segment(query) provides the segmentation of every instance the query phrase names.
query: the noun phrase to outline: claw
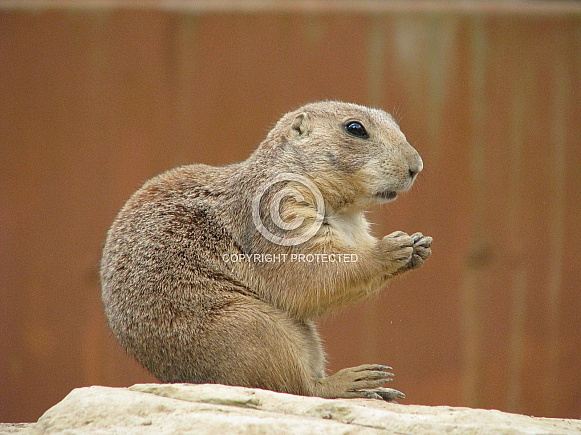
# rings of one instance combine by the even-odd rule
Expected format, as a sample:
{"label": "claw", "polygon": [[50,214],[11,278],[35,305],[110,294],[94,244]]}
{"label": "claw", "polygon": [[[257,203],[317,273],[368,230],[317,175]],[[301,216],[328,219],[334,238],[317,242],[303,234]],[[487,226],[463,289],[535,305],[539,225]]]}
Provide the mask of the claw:
{"label": "claw", "polygon": [[386,381],[391,381],[393,376],[395,376],[394,374],[390,372],[376,371],[377,372],[372,372],[364,374],[360,377],[353,379],[356,381],[364,380],[365,379],[374,380],[379,379],[383,379]]}
{"label": "claw", "polygon": [[362,365],[351,369],[355,372],[368,371],[384,371],[393,370],[393,368],[389,366],[382,365],[376,364],[365,364],[367,365]]}
{"label": "claw", "polygon": [[365,391],[365,397],[369,399],[376,399],[383,400],[383,397],[380,395],[376,393],[371,391],[367,391],[366,393]]}
{"label": "claw", "polygon": [[422,239],[419,240],[418,243],[415,244],[415,246],[420,247],[429,248],[431,245],[433,241],[432,237],[427,237],[427,236]]}
{"label": "claw", "polygon": [[422,233],[416,233],[411,236],[414,243],[415,244],[421,239],[424,237]]}
{"label": "claw", "polygon": [[368,390],[368,392],[378,396],[383,400],[388,401],[394,401],[397,399],[405,399],[405,394],[397,390],[388,388],[379,388],[372,390]]}

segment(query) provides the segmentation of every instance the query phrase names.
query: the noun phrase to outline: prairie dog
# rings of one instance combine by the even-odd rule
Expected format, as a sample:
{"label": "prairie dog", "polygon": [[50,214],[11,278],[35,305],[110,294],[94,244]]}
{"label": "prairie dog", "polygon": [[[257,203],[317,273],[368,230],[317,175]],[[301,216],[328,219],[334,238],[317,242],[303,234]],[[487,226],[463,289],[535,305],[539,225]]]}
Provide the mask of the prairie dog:
{"label": "prairie dog", "polygon": [[123,206],[108,233],[101,264],[102,297],[109,325],[122,346],[162,382],[213,383],[261,388],[294,394],[332,398],[366,397],[393,400],[404,394],[381,386],[393,377],[389,367],[375,363],[344,369],[331,376],[324,375],[325,355],[313,320],[324,313],[378,292],[391,277],[421,266],[430,253],[431,237],[397,231],[378,240],[370,234],[364,211],[373,205],[391,202],[399,192],[409,189],[423,166],[421,157],[408,142],[392,116],[383,111],[348,103],[329,101],[308,104],[283,116],[247,160],[222,167],[193,164],[172,169],[146,182]]}

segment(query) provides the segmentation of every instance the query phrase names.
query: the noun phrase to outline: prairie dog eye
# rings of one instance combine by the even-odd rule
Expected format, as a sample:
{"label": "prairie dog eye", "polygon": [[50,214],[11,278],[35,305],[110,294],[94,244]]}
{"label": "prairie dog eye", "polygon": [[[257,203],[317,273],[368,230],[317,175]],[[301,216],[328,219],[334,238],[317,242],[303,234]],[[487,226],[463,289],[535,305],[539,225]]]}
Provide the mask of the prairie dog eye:
{"label": "prairie dog eye", "polygon": [[344,127],[346,132],[355,137],[367,139],[369,136],[365,128],[360,122],[356,121],[350,121]]}

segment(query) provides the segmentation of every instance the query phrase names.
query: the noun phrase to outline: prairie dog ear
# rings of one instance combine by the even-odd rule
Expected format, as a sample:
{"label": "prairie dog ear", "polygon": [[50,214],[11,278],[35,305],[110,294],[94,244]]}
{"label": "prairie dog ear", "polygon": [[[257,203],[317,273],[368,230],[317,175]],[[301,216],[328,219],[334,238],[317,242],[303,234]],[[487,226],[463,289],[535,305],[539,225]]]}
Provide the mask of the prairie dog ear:
{"label": "prairie dog ear", "polygon": [[304,112],[297,115],[294,119],[291,125],[291,129],[296,136],[300,136],[307,135],[310,131],[310,118],[308,113]]}

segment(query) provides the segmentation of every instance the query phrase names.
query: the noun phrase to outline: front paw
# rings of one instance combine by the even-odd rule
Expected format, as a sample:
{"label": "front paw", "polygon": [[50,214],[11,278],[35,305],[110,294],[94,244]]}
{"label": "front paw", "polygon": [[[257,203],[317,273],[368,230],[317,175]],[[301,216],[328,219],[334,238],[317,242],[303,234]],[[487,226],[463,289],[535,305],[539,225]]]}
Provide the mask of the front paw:
{"label": "front paw", "polygon": [[401,231],[397,231],[385,236],[384,236],[380,243],[380,247],[382,256],[382,259],[388,268],[395,268],[396,270],[407,264],[412,259],[414,239],[406,233]]}
{"label": "front paw", "polygon": [[411,237],[413,241],[413,252],[412,257],[407,266],[409,270],[417,269],[422,266],[424,262],[431,254],[431,244],[433,240],[432,237],[426,236],[419,232],[412,235]]}
{"label": "front paw", "polygon": [[431,253],[430,247],[433,239],[420,233],[416,233],[411,236],[401,231],[397,231],[386,236],[382,239],[380,243],[382,254],[382,259],[385,265],[388,274],[393,275],[418,268],[422,266],[424,261]]}

